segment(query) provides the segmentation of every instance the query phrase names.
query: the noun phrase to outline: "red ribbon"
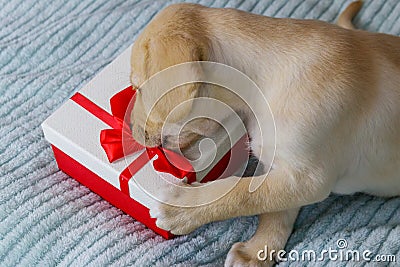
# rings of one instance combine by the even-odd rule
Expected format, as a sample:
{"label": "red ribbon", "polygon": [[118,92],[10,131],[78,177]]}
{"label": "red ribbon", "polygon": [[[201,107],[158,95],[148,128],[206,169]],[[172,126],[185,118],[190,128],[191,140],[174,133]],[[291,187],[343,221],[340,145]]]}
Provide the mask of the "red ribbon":
{"label": "red ribbon", "polygon": [[[135,101],[135,89],[134,91],[131,86],[113,96],[110,100],[111,111],[116,124],[112,129],[105,129],[100,132],[100,141],[101,145],[105,151],[108,158],[110,162],[113,162],[124,157],[126,155],[128,155],[143,149],[144,147],[138,143],[133,139],[131,130],[129,126],[129,122],[125,120],[125,114],[130,114],[133,106],[129,105],[131,101]],[[124,147],[123,144],[123,138],[127,138],[127,140],[124,140],[128,145]]]}
{"label": "red ribbon", "polygon": [[100,131],[100,143],[104,150],[110,163],[122,158],[128,155],[139,151],[145,148],[144,152],[129,165],[120,175],[120,184],[121,190],[129,195],[129,190],[128,183],[132,176],[138,171],[151,159],[158,155],[157,159],[152,162],[155,169],[160,172],[170,173],[177,178],[182,178],[187,177],[189,184],[197,179],[191,165],[186,159],[172,151],[159,147],[146,148],[136,142],[132,136],[131,130],[129,126],[129,122],[125,121],[125,114],[130,114],[133,107],[130,103],[135,101],[135,91],[130,86],[115,95],[110,100],[111,114],[104,110],[86,97],[79,93],[74,94],[71,99],[86,110],[102,121],[109,125],[112,129],[105,129]]}

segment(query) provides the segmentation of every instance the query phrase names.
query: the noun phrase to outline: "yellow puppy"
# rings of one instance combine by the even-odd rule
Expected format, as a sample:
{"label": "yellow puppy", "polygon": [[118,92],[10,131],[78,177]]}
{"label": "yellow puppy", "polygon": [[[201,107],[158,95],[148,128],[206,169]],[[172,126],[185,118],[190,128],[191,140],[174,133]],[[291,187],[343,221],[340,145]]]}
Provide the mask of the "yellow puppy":
{"label": "yellow puppy", "polygon": [[[252,151],[256,157],[273,154],[273,147],[264,138],[269,138],[268,134],[258,135],[242,102],[220,87],[195,83],[183,85],[167,93],[158,102],[158,97],[164,93],[165,86],[141,87],[144,82],[159,71],[180,63],[195,61],[211,61],[226,64],[246,74],[256,83],[267,100],[275,120],[276,132],[276,150],[272,168],[257,190],[250,192],[249,188],[252,178],[243,178],[239,180],[235,177],[211,182],[206,191],[202,186],[193,192],[179,191],[166,196],[167,200],[191,199],[198,204],[208,194],[234,188],[212,203],[195,207],[178,207],[161,203],[150,214],[157,219],[157,225],[176,234],[186,234],[206,223],[238,216],[259,215],[259,225],[256,233],[248,242],[234,244],[227,257],[226,266],[253,266],[270,265],[272,261],[259,261],[256,253],[266,245],[271,249],[278,250],[284,248],[300,207],[323,200],[332,192],[347,194],[362,192],[383,196],[395,196],[400,194],[400,38],[390,35],[354,30],[351,20],[361,6],[361,2],[354,2],[340,17],[338,23],[342,27],[314,20],[277,19],[230,9],[209,8],[194,4],[178,4],[167,7],[156,16],[143,31],[133,46],[131,64],[132,69],[131,82],[139,89],[136,102],[132,115],[133,135],[140,142],[150,146],[185,147],[201,135],[211,134],[216,126],[206,118],[192,123],[182,133],[180,139],[169,136],[163,141],[160,136],[163,125],[174,107],[185,101],[189,104],[175,112],[166,128],[175,127],[191,112],[193,99],[200,96],[215,98],[231,106],[243,119],[250,133]],[[195,78],[202,75],[201,66],[193,66],[185,73]],[[268,106],[253,106],[257,112],[269,112]],[[263,127],[269,123],[261,117],[259,123]],[[202,109],[214,109],[211,103]],[[267,170],[257,178],[265,178]]]}

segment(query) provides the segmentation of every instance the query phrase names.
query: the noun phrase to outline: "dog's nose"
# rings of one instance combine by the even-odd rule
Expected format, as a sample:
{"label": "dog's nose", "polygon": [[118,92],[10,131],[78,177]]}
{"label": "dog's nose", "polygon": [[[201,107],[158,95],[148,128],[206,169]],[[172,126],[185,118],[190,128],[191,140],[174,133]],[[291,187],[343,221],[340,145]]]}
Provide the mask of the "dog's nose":
{"label": "dog's nose", "polygon": [[146,131],[144,131],[145,145],[149,147],[156,147],[161,145],[161,140],[160,136],[156,135],[151,135]]}

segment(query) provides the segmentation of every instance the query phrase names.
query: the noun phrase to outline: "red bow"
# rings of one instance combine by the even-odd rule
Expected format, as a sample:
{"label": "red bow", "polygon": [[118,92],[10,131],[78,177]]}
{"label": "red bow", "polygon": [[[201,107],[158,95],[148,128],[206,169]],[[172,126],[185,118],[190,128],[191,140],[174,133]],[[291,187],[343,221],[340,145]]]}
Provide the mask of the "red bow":
{"label": "red bow", "polygon": [[[144,147],[135,141],[129,126],[129,122],[125,121],[125,114],[130,114],[134,105],[130,104],[135,102],[135,89],[134,91],[131,86],[113,96],[110,100],[111,109],[114,121],[114,123],[108,123],[113,129],[103,129],[100,134],[100,141],[101,145],[105,151],[110,162],[117,160],[137,151],[142,150]],[[158,158],[152,164],[157,171],[169,173],[178,178],[188,177],[188,182],[195,182],[195,174],[191,165],[187,160],[174,152],[160,147],[146,147],[147,154],[149,159],[158,154]]]}
{"label": "red bow", "polygon": [[[105,151],[108,159],[110,163],[122,158],[126,155],[128,155],[138,151],[144,148],[143,146],[138,143],[133,139],[131,130],[129,126],[129,122],[125,121],[125,114],[130,114],[132,109],[132,105],[129,105],[131,101],[135,101],[135,92],[131,86],[114,95],[110,100],[111,111],[115,122],[112,126],[112,129],[105,129],[101,131],[100,136],[100,141],[101,145]],[[123,147],[123,139],[127,145]]]}

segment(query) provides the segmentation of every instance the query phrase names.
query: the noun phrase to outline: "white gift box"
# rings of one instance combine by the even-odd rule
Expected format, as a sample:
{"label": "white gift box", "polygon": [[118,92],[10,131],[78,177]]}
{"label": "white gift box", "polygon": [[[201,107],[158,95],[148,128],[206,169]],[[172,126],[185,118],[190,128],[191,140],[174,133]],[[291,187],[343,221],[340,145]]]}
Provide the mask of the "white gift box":
{"label": "white gift box", "polygon": [[[130,60],[131,47],[129,47],[77,93],[43,122],[42,127],[46,139],[51,143],[59,168],[114,205],[166,238],[170,238],[174,235],[156,227],[155,220],[149,217],[149,209],[156,204],[157,194],[162,189],[164,184],[165,170],[168,166],[161,171],[155,167],[158,160],[158,166],[163,163],[160,153],[151,153],[146,149],[142,149],[126,156],[122,159],[110,163],[109,159],[100,143],[100,132],[106,129],[110,129],[110,124],[106,122],[91,112],[91,106],[112,118],[110,99],[125,89],[129,90]],[[212,163],[205,168],[201,170],[192,165],[193,173],[187,172],[186,178],[189,182],[195,180],[203,182],[228,176],[243,170],[248,158],[247,139],[239,125],[232,124],[230,128],[229,138],[222,133],[216,135],[213,139],[217,147],[216,152],[211,149],[203,151],[201,158]],[[77,101],[79,97],[89,108]]]}

